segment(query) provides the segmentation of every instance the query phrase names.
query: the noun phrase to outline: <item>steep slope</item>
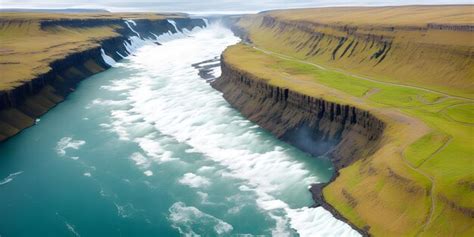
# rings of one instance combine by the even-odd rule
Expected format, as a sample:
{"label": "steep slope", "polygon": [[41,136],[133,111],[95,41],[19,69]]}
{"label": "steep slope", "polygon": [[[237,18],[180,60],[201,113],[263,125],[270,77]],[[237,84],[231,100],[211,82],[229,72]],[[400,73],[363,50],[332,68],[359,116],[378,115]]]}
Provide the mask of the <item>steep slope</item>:
{"label": "steep slope", "polygon": [[0,35],[1,39],[0,64],[1,77],[0,82],[0,141],[7,139],[25,128],[34,124],[36,118],[64,99],[67,94],[73,91],[76,86],[81,80],[110,67],[108,63],[104,61],[104,56],[117,60],[131,53],[130,48],[133,43],[129,37],[145,39],[156,39],[156,36],[166,32],[177,33],[177,29],[189,29],[206,26],[202,19],[191,19],[181,15],[133,14],[118,15],[114,14],[97,15],[76,15],[17,13],[2,13],[0,19]]}
{"label": "steep slope", "polygon": [[256,45],[264,45],[267,49],[291,55],[309,61],[346,70],[361,75],[366,75],[384,81],[423,87],[453,95],[474,98],[474,80],[469,80],[474,77],[473,61],[474,45],[473,36],[474,26],[472,20],[473,6],[456,6],[434,7],[343,8],[310,9],[287,11],[274,11],[244,18],[239,22],[239,26],[248,29],[249,37]]}

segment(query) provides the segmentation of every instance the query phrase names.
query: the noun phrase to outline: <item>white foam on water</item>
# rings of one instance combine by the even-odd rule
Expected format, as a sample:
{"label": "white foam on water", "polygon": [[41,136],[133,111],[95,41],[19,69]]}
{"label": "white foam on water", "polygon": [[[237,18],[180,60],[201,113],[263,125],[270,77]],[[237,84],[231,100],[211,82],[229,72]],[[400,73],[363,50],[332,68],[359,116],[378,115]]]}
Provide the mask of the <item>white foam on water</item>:
{"label": "white foam on water", "polygon": [[216,78],[220,77],[222,73],[221,68],[219,67],[216,67],[212,68],[211,74]]}
{"label": "white foam on water", "polygon": [[128,205],[120,205],[114,202],[114,204],[117,210],[117,215],[122,218],[127,218],[131,215],[130,214],[127,210]]}
{"label": "white foam on water", "polygon": [[82,174],[87,177],[91,177],[92,176],[90,172],[86,172]]}
{"label": "white foam on water", "polygon": [[185,153],[194,153],[199,152],[195,149],[193,148],[189,148],[185,150]]}
{"label": "white foam on water", "polygon": [[296,210],[291,209],[287,210],[291,220],[290,221],[292,228],[297,229],[299,234],[303,237],[322,236],[348,236],[352,237],[360,236],[360,234],[352,229],[345,223],[334,218],[330,212],[321,207],[313,208],[304,207]]}
{"label": "white foam on water", "polygon": [[86,143],[84,140],[74,140],[73,138],[69,137],[62,137],[58,142],[55,149],[56,149],[57,154],[60,156],[65,156],[68,149],[78,150],[78,149]]}
{"label": "white foam on water", "polygon": [[94,99],[89,106],[98,105],[100,105],[110,107],[110,106],[117,107],[122,107],[126,105],[128,105],[128,101],[124,100],[108,100],[98,99]]}
{"label": "white foam on water", "polygon": [[[292,235],[290,227],[302,235],[312,233],[314,237],[321,233],[337,233],[359,235],[350,226],[321,211],[304,207],[310,203],[301,201],[301,197],[310,197],[306,187],[311,184],[320,182],[317,174],[312,174],[303,162],[296,160],[290,152],[275,144],[274,140],[263,135],[256,125],[243,118],[229,106],[222,96],[197,75],[197,70],[190,65],[217,57],[226,47],[239,41],[230,31],[218,25],[211,25],[203,30],[193,30],[188,37],[178,37],[159,46],[146,44],[134,49],[136,56],[130,57],[130,62],[120,66],[137,71],[130,78],[113,82],[112,85],[122,89],[131,108],[113,110],[111,114],[113,131],[117,133],[121,139],[127,139],[137,143],[149,159],[140,153],[140,159],[133,159],[138,166],[148,166],[153,162],[161,163],[166,150],[157,139],[154,130],[138,134],[133,132],[138,125],[145,124],[152,125],[153,129],[191,147],[186,152],[197,152],[226,168],[221,175],[241,180],[245,185],[240,185],[239,190],[256,194],[256,203],[262,211],[275,220],[275,227],[272,231],[273,235],[283,236]],[[197,215],[195,207],[187,207],[182,203],[176,203],[170,210],[170,218],[181,233],[194,234],[189,224],[193,222]],[[200,176],[189,172],[179,179],[179,183],[195,188],[203,188],[210,185],[209,179],[204,176],[204,170],[198,170]],[[184,217],[175,210],[179,210],[189,213]],[[322,231],[309,227],[313,225],[319,226]],[[290,200],[300,200],[294,204]],[[166,34],[159,36],[165,38]]]}
{"label": "white foam on water", "polygon": [[247,199],[251,199],[253,197],[248,197],[241,194],[237,194],[229,197],[225,197],[228,202],[232,202],[235,206],[232,207],[227,210],[228,213],[234,215],[239,213],[242,209],[242,208],[246,206],[249,200],[245,200]]}
{"label": "white foam on water", "polygon": [[167,150],[162,147],[161,143],[163,142],[156,138],[155,139],[155,134],[151,133],[144,137],[134,139],[134,140],[146,154],[149,157],[154,161],[158,163],[161,163],[175,160],[178,158],[173,158],[173,152]]}
{"label": "white foam on water", "polygon": [[154,173],[150,170],[147,170],[143,172],[146,176],[152,176],[153,174]]}
{"label": "white foam on water", "polygon": [[210,26],[209,25],[209,23],[208,19],[204,18],[203,19],[204,23],[205,22],[206,27]]}
{"label": "white foam on water", "polygon": [[208,172],[213,171],[217,168],[209,166],[208,166],[204,166],[200,167],[197,171],[201,173],[205,173]]}
{"label": "white foam on water", "polygon": [[204,192],[198,191],[195,193],[200,197],[201,201],[201,204],[210,205],[214,205],[215,203],[209,201],[209,194]]}
{"label": "white foam on water", "polygon": [[197,208],[193,206],[187,206],[182,202],[175,202],[169,209],[170,214],[169,214],[168,218],[172,224],[172,228],[178,229],[181,235],[190,236],[198,236],[198,233],[205,234],[210,236],[215,235],[223,235],[228,233],[233,230],[233,226],[228,223],[209,214],[203,212]]}
{"label": "white foam on water", "polygon": [[101,55],[105,63],[112,67],[116,64],[116,62],[113,58],[109,56],[105,53],[104,49],[101,48]]}
{"label": "white foam on water", "polygon": [[127,91],[134,88],[134,87],[130,85],[126,85],[126,84],[115,81],[114,81],[109,85],[101,86],[101,90],[102,89],[115,92],[120,92]]}
{"label": "white foam on water", "polygon": [[14,180],[15,177],[23,173],[23,171],[19,171],[19,172],[12,173],[7,176],[7,177],[0,181],[0,186],[3,185],[4,185]]}
{"label": "white foam on water", "polygon": [[130,157],[135,163],[137,166],[143,169],[148,169],[150,167],[151,163],[151,161],[146,157],[140,153],[138,152],[134,152]]}
{"label": "white foam on water", "polygon": [[202,176],[197,175],[193,173],[187,173],[181,178],[180,178],[178,182],[182,184],[186,185],[193,188],[205,188],[210,186],[211,184],[211,182],[206,178]]}
{"label": "white foam on water", "polygon": [[79,237],[80,237],[80,235],[75,229],[74,225],[71,224],[67,222],[65,222],[65,224],[67,228],[74,236]]}

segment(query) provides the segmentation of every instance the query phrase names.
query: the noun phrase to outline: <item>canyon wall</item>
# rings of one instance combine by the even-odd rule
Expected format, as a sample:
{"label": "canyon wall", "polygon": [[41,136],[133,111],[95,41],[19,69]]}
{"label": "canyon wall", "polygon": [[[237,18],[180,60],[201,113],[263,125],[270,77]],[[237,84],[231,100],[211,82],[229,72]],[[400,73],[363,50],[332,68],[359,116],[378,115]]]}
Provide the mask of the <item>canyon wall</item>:
{"label": "canyon wall", "polygon": [[[177,33],[175,27],[166,19],[156,19],[152,20],[144,19],[135,20],[132,26],[134,30],[130,28],[124,20],[108,19],[65,19],[61,20],[48,20],[40,23],[41,30],[54,30],[58,27],[66,27],[70,29],[79,29],[104,26],[115,27],[119,35],[96,41],[96,46],[83,50],[79,50],[54,61],[49,64],[50,69],[47,73],[39,75],[10,90],[0,91],[0,141],[5,140],[21,131],[21,130],[34,124],[37,118],[62,101],[70,93],[74,91],[80,81],[92,75],[105,70],[110,67],[103,59],[102,50],[116,61],[130,54],[126,46],[132,43],[129,37],[138,35],[134,32],[140,33],[140,39],[155,39],[156,35],[168,32]],[[173,20],[179,30],[206,26],[204,20],[200,19],[178,18]]]}
{"label": "canyon wall", "polygon": [[[443,102],[445,97],[457,98],[461,104],[471,100],[474,86],[472,65],[474,48],[472,38],[472,6],[429,6],[425,7],[411,6],[406,7],[305,9],[273,11],[244,16],[240,19],[229,18],[226,22],[245,44],[234,46],[224,52],[221,78],[212,83],[214,87],[223,92],[223,96],[246,116],[280,138],[313,155],[328,154],[339,173],[329,184],[313,185],[310,190],[316,203],[331,211],[337,218],[347,221],[362,233],[384,236],[462,236],[472,234],[472,202],[467,201],[473,192],[467,185],[473,180],[465,166],[470,163],[471,148],[461,145],[470,140],[460,132],[469,131],[470,127],[453,123],[431,113],[452,106]],[[440,133],[455,137],[452,142],[432,142],[419,146],[422,136],[428,137]],[[340,80],[328,71],[354,77],[354,81]],[[370,83],[365,92],[358,95],[358,86],[376,80],[383,83]],[[417,100],[424,96],[431,98],[423,101],[417,106]],[[416,161],[429,161],[419,165]],[[413,102],[415,106],[404,105]]]}
{"label": "canyon wall", "polygon": [[450,94],[456,94],[472,98],[474,87],[473,77],[474,73],[471,66],[474,62],[473,54],[474,50],[471,39],[474,26],[469,24],[456,24],[430,23],[425,25],[415,24],[396,24],[392,25],[376,22],[357,25],[349,21],[329,23],[301,19],[295,20],[288,15],[271,13],[265,14],[259,14],[255,16],[244,17],[233,26],[239,36],[244,35],[243,39],[269,50],[293,56],[304,60],[342,69],[346,71],[376,78],[380,80],[416,86],[420,86]]}
{"label": "canyon wall", "polygon": [[338,104],[295,92],[288,89],[271,85],[255,76],[234,67],[226,62],[224,56],[221,60],[222,76],[217,80],[212,82],[212,86],[223,93],[224,98],[244,115],[265,129],[271,132],[276,136],[311,154],[318,156],[326,154],[330,157],[337,169],[348,166],[356,160],[367,156],[374,152],[383,133],[385,124],[368,112],[349,105]]}
{"label": "canyon wall", "polygon": [[[250,120],[272,133],[277,137],[315,156],[325,155],[330,158],[336,169],[336,173],[332,179],[337,178],[338,170],[348,166],[358,160],[362,160],[373,154],[379,147],[385,128],[385,123],[366,111],[353,106],[335,103],[319,98],[306,95],[270,84],[263,79],[237,68],[226,62],[224,55],[221,59],[222,76],[211,83],[214,88],[222,92],[224,98]],[[351,223],[334,208],[325,201],[321,189],[327,184],[315,184],[310,188],[316,205],[320,205],[331,212],[335,217],[349,224],[363,235],[367,236],[368,232]]]}

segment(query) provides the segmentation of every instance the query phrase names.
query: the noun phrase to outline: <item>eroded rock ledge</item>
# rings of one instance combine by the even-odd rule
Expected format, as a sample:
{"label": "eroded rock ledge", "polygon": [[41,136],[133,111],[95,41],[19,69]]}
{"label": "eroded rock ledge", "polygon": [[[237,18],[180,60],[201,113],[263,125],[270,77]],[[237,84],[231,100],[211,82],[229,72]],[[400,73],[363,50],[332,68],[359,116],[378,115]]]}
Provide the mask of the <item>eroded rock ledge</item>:
{"label": "eroded rock ledge", "polygon": [[[309,96],[293,91],[268,84],[264,79],[254,76],[227,63],[224,57],[221,58],[222,76],[210,84],[216,89],[222,92],[225,99],[245,116],[279,138],[315,156],[326,155],[333,161],[336,171],[333,179],[338,175],[337,170],[346,167],[356,161],[369,156],[378,149],[386,124],[367,111],[348,105],[344,105]],[[347,220],[323,200],[322,191],[323,185],[315,185],[311,188],[316,205],[321,205],[333,213],[335,217],[347,222]],[[352,227],[364,235],[368,235],[366,231],[362,230],[351,224]]]}
{"label": "eroded rock ledge", "polygon": [[[68,94],[74,91],[80,81],[94,74],[104,71],[110,67],[104,60],[101,54],[102,48],[111,57],[116,61],[122,59],[122,55],[129,55],[124,43],[130,44],[129,36],[137,36],[125,23],[123,20],[102,20],[98,19],[80,20],[67,20],[49,21],[42,23],[41,27],[46,28],[62,26],[73,27],[94,27],[113,24],[111,25],[117,26],[117,32],[119,36],[112,37],[102,40],[97,40],[97,46],[70,54],[49,64],[51,70],[44,74],[38,76],[11,90],[4,91],[0,91],[0,142],[10,138],[24,129],[34,124],[37,118],[65,99]],[[137,31],[142,39],[153,38],[157,35],[170,31],[176,33],[174,26],[166,19],[160,19],[152,20],[142,19],[135,21],[136,25],[135,31]],[[176,22],[178,29],[191,29],[195,27],[202,27],[206,25],[203,19],[178,18],[173,20]]]}
{"label": "eroded rock ledge", "polygon": [[368,112],[349,105],[343,105],[299,93],[288,89],[270,85],[264,80],[227,64],[223,56],[221,65],[222,69],[222,77],[212,83],[213,87],[222,92],[225,99],[252,121],[271,132],[276,136],[307,152],[317,156],[325,154],[329,156],[337,169],[348,166],[355,161],[371,154],[378,148],[378,143],[386,126],[383,122]]}

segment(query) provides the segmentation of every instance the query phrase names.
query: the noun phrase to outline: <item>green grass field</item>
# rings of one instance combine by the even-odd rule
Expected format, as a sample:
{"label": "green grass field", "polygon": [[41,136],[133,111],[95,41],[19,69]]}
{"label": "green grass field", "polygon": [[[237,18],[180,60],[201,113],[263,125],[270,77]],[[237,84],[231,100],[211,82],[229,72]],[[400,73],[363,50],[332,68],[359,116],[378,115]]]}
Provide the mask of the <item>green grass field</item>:
{"label": "green grass field", "polygon": [[[426,6],[380,7],[332,8],[268,11],[264,13],[244,17],[238,22],[239,26],[247,30],[253,43],[266,49],[292,56],[299,59],[342,70],[381,81],[425,88],[447,94],[474,99],[474,57],[474,35],[472,30],[462,30],[455,27],[474,27],[474,5],[467,6]],[[428,24],[437,24],[447,28],[443,30],[428,27]]]}
{"label": "green grass field", "polygon": [[[362,228],[369,224],[371,233],[377,236],[474,236],[474,97],[474,33],[469,27],[474,27],[474,5],[452,6],[354,7],[284,10],[272,11],[242,17],[236,24],[246,31],[251,46],[238,45],[226,50],[224,59],[235,67],[257,75],[275,85],[343,104],[350,104],[369,111],[387,124],[381,147],[376,153],[341,170],[338,178],[324,189],[324,195],[330,203],[352,222]],[[350,199],[356,200],[357,206],[350,205]]]}
{"label": "green grass field", "polygon": [[[224,54],[225,61],[232,65],[266,80],[271,84],[292,89],[310,95],[345,104],[350,104],[367,109],[385,121],[388,125],[384,138],[384,146],[371,158],[369,163],[358,162],[347,168],[341,170],[341,176],[324,191],[328,201],[352,221],[362,227],[368,224],[372,227],[371,233],[378,235],[414,235],[420,233],[427,236],[439,234],[452,235],[469,235],[474,233],[473,219],[455,208],[465,208],[470,210],[474,209],[472,186],[474,184],[472,155],[474,151],[473,142],[474,128],[472,122],[472,108],[474,101],[458,98],[454,98],[438,93],[418,89],[386,84],[382,82],[364,80],[330,68],[323,69],[308,62],[240,44],[227,49]],[[340,190],[348,190],[359,203],[355,208],[347,204]],[[362,172],[368,165],[378,171],[375,176]],[[458,205],[450,207],[449,201]]]}

